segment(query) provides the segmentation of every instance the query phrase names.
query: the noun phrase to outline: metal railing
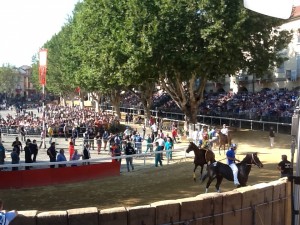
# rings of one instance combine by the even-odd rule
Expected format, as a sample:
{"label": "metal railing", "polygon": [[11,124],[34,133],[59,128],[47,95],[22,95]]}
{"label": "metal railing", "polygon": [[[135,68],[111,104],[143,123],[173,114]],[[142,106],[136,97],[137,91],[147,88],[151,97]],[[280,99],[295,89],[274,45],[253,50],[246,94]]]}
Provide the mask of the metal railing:
{"label": "metal railing", "polygon": [[[221,126],[222,124],[226,124],[232,127],[254,130],[268,131],[272,126],[277,133],[290,134],[291,132],[291,125],[292,117],[261,117],[258,119],[249,119],[244,115],[239,117],[238,115],[234,115],[237,117],[216,116],[210,115],[197,115],[197,122],[200,123],[209,125],[214,126]],[[159,117],[163,119],[163,120],[174,121],[179,124],[179,120],[180,121],[184,122],[184,114],[175,112],[165,112],[167,111],[162,112],[157,110],[150,110],[152,117]],[[144,115],[144,110],[139,108],[128,108],[120,107],[120,111],[124,113],[131,113],[136,116],[137,115]],[[273,119],[277,119],[277,121],[273,121]],[[112,110],[112,107],[109,109]]]}

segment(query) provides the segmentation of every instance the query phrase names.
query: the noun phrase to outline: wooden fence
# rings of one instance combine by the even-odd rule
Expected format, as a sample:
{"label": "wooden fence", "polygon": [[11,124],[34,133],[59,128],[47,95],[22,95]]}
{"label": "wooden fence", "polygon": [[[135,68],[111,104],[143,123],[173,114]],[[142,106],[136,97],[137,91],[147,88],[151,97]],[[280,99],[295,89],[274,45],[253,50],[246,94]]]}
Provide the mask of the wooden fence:
{"label": "wooden fence", "polygon": [[50,224],[61,225],[155,225],[173,225],[177,224],[186,225],[241,225],[291,225],[291,183],[285,178],[280,179],[269,183],[264,183],[237,189],[229,192],[202,194],[194,197],[188,198],[155,202],[147,205],[132,207],[120,207],[108,209],[98,209],[94,207],[87,208],[73,209],[62,211],[39,212],[35,210],[27,211],[21,211],[16,219],[10,225],[46,225]]}

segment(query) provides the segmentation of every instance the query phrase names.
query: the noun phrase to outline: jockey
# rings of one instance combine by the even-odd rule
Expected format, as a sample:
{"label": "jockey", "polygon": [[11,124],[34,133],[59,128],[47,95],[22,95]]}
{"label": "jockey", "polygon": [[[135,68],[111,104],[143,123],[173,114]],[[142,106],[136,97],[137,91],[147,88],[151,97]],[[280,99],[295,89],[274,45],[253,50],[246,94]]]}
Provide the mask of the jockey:
{"label": "jockey", "polygon": [[204,147],[208,146],[209,140],[209,135],[208,131],[207,126],[203,126],[203,129],[201,134],[202,136],[200,145],[202,146],[206,146]]}
{"label": "jockey", "polygon": [[223,123],[223,128],[221,129],[221,133],[227,136],[228,136],[228,128],[225,123],[224,125]]}
{"label": "jockey", "polygon": [[235,163],[235,161],[238,161],[239,163],[239,160],[235,158],[235,152],[237,148],[237,146],[236,144],[232,144],[228,151],[226,152],[227,162],[231,169],[232,169],[234,180],[234,184],[235,186],[239,186],[240,184],[238,180],[238,169]]}

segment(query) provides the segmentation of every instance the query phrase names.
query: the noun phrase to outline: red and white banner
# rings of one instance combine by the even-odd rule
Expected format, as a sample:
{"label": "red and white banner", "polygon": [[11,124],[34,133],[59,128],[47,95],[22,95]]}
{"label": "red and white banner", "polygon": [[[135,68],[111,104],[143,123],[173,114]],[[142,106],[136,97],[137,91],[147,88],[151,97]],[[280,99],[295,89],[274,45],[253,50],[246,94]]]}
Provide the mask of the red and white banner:
{"label": "red and white banner", "polygon": [[46,49],[40,49],[39,54],[39,80],[41,85],[45,85],[46,83],[46,79],[47,63],[47,56],[48,50]]}

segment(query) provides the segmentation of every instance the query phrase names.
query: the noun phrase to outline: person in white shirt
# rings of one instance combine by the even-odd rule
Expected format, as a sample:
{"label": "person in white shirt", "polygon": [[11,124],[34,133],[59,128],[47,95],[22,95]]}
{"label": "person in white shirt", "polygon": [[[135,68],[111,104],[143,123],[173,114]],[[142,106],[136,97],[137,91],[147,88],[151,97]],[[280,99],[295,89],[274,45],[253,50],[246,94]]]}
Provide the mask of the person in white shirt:
{"label": "person in white shirt", "polygon": [[221,129],[221,133],[227,136],[228,136],[228,128],[225,123],[224,125],[223,123],[223,128]]}
{"label": "person in white shirt", "polygon": [[[158,143],[159,151],[163,151],[164,150],[165,142],[163,138],[159,135],[157,135],[157,139],[154,141]],[[163,153],[159,153],[161,154],[161,160],[163,160]]]}
{"label": "person in white shirt", "polygon": [[192,137],[194,144],[198,145],[199,143],[199,132],[197,128],[194,132],[193,130]]}
{"label": "person in white shirt", "polygon": [[157,136],[158,132],[158,128],[155,122],[152,126],[151,124],[152,133],[153,131],[155,138]]}

